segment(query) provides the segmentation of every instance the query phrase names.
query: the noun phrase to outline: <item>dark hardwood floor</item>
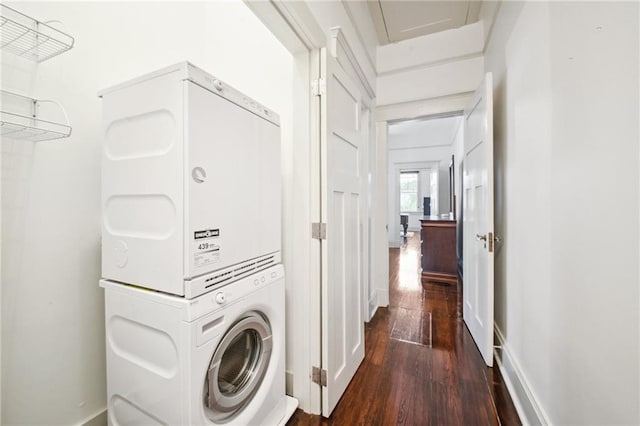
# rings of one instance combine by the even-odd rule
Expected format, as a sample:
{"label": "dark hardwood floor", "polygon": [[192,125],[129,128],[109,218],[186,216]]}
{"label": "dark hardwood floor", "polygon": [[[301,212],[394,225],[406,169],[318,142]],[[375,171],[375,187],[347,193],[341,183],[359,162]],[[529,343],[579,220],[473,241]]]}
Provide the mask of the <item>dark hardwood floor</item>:
{"label": "dark hardwood floor", "polygon": [[298,409],[289,422],[288,426],[309,425],[521,425],[517,414],[497,367],[491,368],[486,367],[462,319],[461,293],[456,285],[429,283],[421,284],[419,272],[419,236],[416,232],[401,249],[390,249],[390,304],[388,308],[379,308],[371,322],[366,325],[366,357],[330,418],[310,415]]}

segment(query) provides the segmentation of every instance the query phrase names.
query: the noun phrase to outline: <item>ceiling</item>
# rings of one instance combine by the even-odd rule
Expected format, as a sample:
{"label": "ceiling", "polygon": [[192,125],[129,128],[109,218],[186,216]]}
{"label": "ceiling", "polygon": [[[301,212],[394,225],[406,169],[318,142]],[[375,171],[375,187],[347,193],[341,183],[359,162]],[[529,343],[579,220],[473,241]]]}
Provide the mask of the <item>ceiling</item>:
{"label": "ceiling", "polygon": [[478,21],[480,8],[481,0],[450,0],[446,1],[416,0],[411,1],[401,0],[369,0],[368,4],[376,29],[379,41],[382,45],[460,27]]}

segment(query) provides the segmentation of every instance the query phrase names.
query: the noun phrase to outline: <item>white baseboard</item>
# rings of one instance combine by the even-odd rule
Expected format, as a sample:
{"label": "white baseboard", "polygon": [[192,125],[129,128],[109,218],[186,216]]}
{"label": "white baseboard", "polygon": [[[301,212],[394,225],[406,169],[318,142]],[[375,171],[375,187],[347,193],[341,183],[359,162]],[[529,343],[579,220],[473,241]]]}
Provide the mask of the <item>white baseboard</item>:
{"label": "white baseboard", "polygon": [[377,289],[377,306],[380,307],[385,307],[389,305],[389,290],[387,289]]}
{"label": "white baseboard", "polygon": [[373,317],[374,316],[378,306],[378,301],[377,292],[378,291],[374,290],[369,300],[368,301],[368,308],[366,322],[369,322]]}
{"label": "white baseboard", "polygon": [[78,424],[84,426],[107,426],[108,422],[107,413],[107,408],[106,408],[86,419]]}
{"label": "white baseboard", "polygon": [[533,425],[549,425],[551,424],[536,395],[513,353],[510,351],[509,346],[505,341],[504,335],[496,324],[494,324],[494,331],[499,347],[494,348],[494,355],[508,391],[514,404],[521,421],[524,426]]}

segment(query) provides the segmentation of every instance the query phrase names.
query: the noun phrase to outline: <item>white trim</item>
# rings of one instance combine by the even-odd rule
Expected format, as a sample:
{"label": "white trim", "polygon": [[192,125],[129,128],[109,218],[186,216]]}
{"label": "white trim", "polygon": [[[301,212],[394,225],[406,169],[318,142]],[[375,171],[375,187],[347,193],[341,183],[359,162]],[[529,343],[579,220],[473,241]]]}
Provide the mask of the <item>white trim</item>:
{"label": "white trim", "polygon": [[471,101],[473,96],[473,92],[462,92],[462,93],[401,103],[382,105],[378,105],[376,111],[376,119],[378,122],[411,119],[428,116],[443,114],[462,112]]}
{"label": "white trim", "polygon": [[[322,297],[321,268],[321,241],[311,238],[310,262],[306,312],[309,316],[308,327],[306,337],[309,343],[309,352],[307,358],[307,363],[301,371],[307,375],[303,379],[308,386],[309,396],[309,402],[304,409],[305,413],[320,414],[322,410],[322,396],[321,387],[313,383],[310,378],[311,366],[321,366],[322,354],[322,326],[321,305]],[[311,98],[309,111],[310,121],[309,157],[306,165],[300,160],[301,170],[307,166],[311,175],[309,192],[310,196],[310,214],[309,231],[312,222],[321,222],[321,183],[320,179],[321,155],[321,125],[320,116],[321,112],[320,97],[315,96]],[[321,77],[320,49],[315,49],[310,52],[310,75],[312,81]],[[311,237],[311,233],[307,232],[307,236]]]}
{"label": "white trim", "polygon": [[510,349],[498,325],[494,323],[494,333],[499,346],[494,349],[494,357],[501,373],[508,391],[514,403],[517,412],[524,426],[531,425],[551,425],[550,421],[530,383],[516,358]]}
{"label": "white trim", "polygon": [[293,54],[325,46],[325,37],[324,33],[313,16],[305,2],[288,2],[280,0],[262,1],[258,1],[244,0],[244,2],[270,30],[286,47]]}
{"label": "white trim", "polygon": [[360,103],[360,128],[361,144],[358,155],[360,167],[360,178],[361,196],[360,205],[361,227],[361,290],[361,313],[366,323],[369,319],[369,314],[371,310],[368,303],[372,286],[371,268],[370,266],[371,258],[370,254],[372,245],[370,228],[371,224],[370,207],[372,195],[369,184],[369,177],[371,165],[370,159],[371,155],[372,142],[374,139],[373,129],[374,119],[374,111],[362,102]]}
{"label": "white trim", "polygon": [[472,53],[464,54],[426,62],[396,68],[381,72],[377,74],[378,77],[382,77],[410,71],[421,70],[443,65],[454,63],[465,60],[478,58],[484,56],[484,52],[474,52]]}
{"label": "white trim", "polygon": [[389,292],[388,288],[386,289],[382,289],[378,288],[377,291],[377,301],[378,307],[385,307],[389,306]]}
{"label": "white trim", "polygon": [[390,151],[399,151],[417,149],[439,148],[443,148],[453,146],[453,139],[452,142],[447,144],[429,145],[404,146],[395,148],[389,148]]}
{"label": "white trim", "polygon": [[[289,321],[297,325],[288,332],[287,345],[295,344],[293,360],[288,360],[286,382],[300,403],[300,408],[308,413],[319,414],[321,407],[321,388],[312,383],[309,373],[312,365],[320,365],[320,345],[319,242],[311,237],[310,224],[319,220],[319,199],[314,199],[314,192],[318,185],[319,174],[316,151],[319,145],[318,97],[312,97],[310,89],[312,80],[319,78],[319,57],[317,48],[325,46],[326,36],[304,2],[286,2],[279,0],[256,2],[245,0],[245,3],[286,48],[292,53],[294,61],[294,113],[293,176],[297,185],[307,186],[309,197],[300,199],[293,206],[294,211],[292,251],[296,253],[298,259],[293,265],[287,264],[287,307],[291,314]],[[291,283],[301,283],[305,285],[296,285]]]}
{"label": "white trim", "polygon": [[373,291],[368,301],[368,305],[367,318],[366,322],[369,322],[374,316],[377,310],[378,306],[378,301],[377,290],[373,288]]}
{"label": "white trim", "polygon": [[304,41],[298,36],[290,23],[286,20],[281,12],[277,9],[273,3],[260,1],[255,2],[247,0],[244,0],[244,3],[287,49],[293,54],[307,50]]}
{"label": "white trim", "polygon": [[[331,54],[346,71],[348,68],[347,64],[352,68],[361,84],[370,99],[375,98],[375,91],[371,86],[348,41],[340,27],[334,27],[330,29],[331,39]],[[344,56],[339,53],[344,51]]]}
{"label": "white trim", "polygon": [[342,0],[341,3],[349,19],[364,52],[370,68],[376,72],[376,67],[374,59],[367,48],[358,23],[356,21],[353,15],[349,1]]}

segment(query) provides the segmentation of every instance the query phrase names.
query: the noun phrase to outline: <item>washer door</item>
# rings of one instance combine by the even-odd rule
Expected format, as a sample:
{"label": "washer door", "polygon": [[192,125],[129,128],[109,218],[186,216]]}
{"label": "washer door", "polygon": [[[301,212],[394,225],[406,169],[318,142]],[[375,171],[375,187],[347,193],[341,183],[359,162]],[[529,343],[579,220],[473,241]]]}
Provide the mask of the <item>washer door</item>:
{"label": "washer door", "polygon": [[261,384],[271,356],[272,348],[272,334],[270,325],[263,315],[254,311],[249,311],[231,326],[221,341],[213,355],[206,376],[204,386],[204,397],[205,411],[210,419],[215,422],[225,422],[230,420],[244,408]]}

